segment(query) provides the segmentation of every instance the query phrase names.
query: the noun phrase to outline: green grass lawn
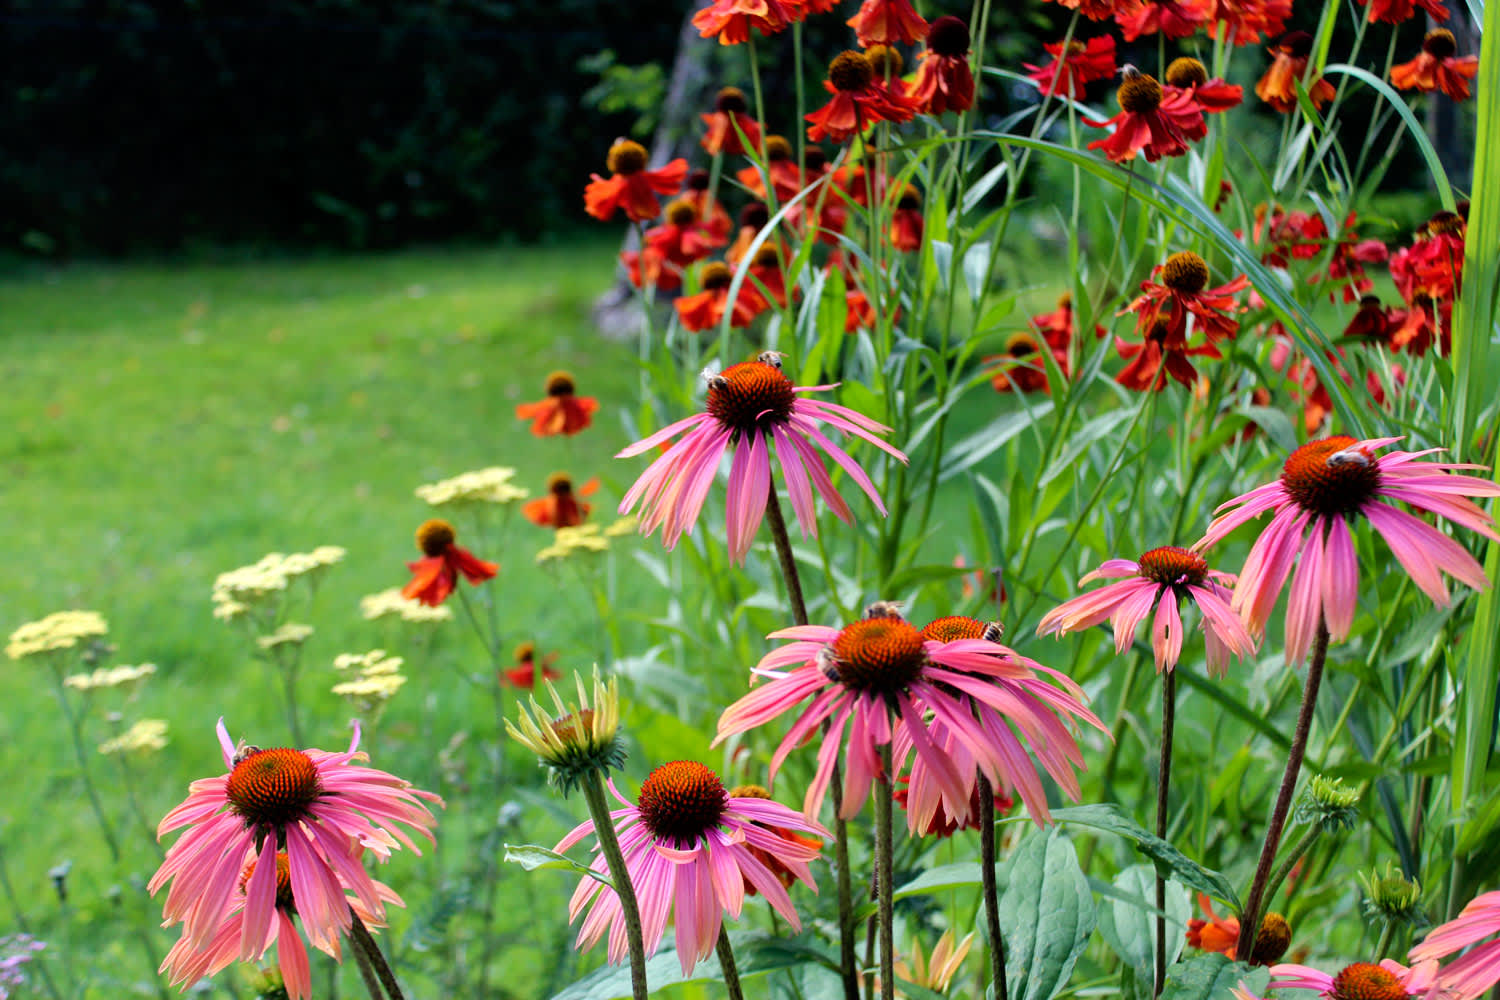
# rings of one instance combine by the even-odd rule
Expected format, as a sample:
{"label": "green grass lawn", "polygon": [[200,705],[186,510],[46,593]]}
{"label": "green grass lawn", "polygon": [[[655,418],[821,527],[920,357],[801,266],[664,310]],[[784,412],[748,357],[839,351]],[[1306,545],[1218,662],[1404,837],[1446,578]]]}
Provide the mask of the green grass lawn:
{"label": "green grass lawn", "polygon": [[[348,548],[305,618],[318,628],[306,646],[300,694],[308,743],[332,748],[347,740],[348,709],[330,692],[335,654],[411,641],[359,618],[359,596],[406,582],[414,529],[432,511],[412,494],[416,485],[488,465],[516,466],[519,483],[538,495],[554,469],[606,479],[594,502],[610,515],[629,469],[611,469],[610,456],[628,441],[619,414],[636,397],[634,346],[603,341],[591,328],[588,305],[612,278],[613,245],[603,240],[554,248],[411,252],[382,256],[295,259],[234,266],[81,265],[0,280],[0,368],[8,385],[0,415],[11,431],[0,443],[8,570],[0,582],[4,630],[63,608],[97,609],[109,620],[114,663],[156,662],[160,670],[124,714],[168,719],[170,746],[138,766],[143,812],[154,821],[185,794],[187,782],[220,767],[212,727],[223,714],[233,734],[267,746],[288,742],[282,697],[267,666],[251,657],[244,637],[213,618],[209,594],[216,575],[273,551],[303,551],[325,543]],[[68,736],[43,665],[23,660],[0,672],[0,694],[7,706],[0,749],[6,792],[0,818],[5,867],[33,931],[53,942],[54,969],[83,947],[118,967],[93,986],[102,994],[133,993],[145,970],[136,943],[97,938],[114,907],[160,912],[138,889],[158,860],[123,808],[113,760],[93,760],[110,811],[130,841],[125,864],[111,866],[84,799]],[[417,671],[458,668],[438,678],[419,676],[394,702],[376,740],[374,762],[462,800],[442,818],[445,844],[492,825],[500,801],[441,787],[439,753],[457,730],[470,732],[455,781],[472,779],[494,734],[493,707],[457,680],[457,672],[484,673],[483,652],[456,621]],[[593,611],[574,580],[533,565],[551,534],[514,517],[503,551],[479,553],[503,564],[497,592],[515,640],[538,638],[568,668],[587,668],[596,647],[579,623]],[[539,398],[547,372],[567,368],[603,406],[595,427],[574,439],[535,438],[513,412],[516,403]],[[385,873],[420,913],[474,861],[441,846],[434,861],[398,857]],[[499,912],[524,938],[565,944],[560,907],[540,921],[512,904]],[[509,969],[505,996],[537,996],[542,968],[559,968],[557,954],[539,954]],[[516,871],[501,892],[565,896],[570,880]],[[66,905],[53,892],[47,869],[71,861]],[[561,828],[560,816],[523,835],[539,840]],[[89,736],[104,736],[101,702]]]}

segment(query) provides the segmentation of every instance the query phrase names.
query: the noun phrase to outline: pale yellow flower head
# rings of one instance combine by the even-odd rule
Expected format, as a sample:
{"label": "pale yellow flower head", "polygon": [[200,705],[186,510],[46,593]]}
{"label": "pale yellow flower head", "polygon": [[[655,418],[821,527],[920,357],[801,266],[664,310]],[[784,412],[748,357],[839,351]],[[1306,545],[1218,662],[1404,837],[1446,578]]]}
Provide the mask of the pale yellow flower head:
{"label": "pale yellow flower head", "polygon": [[91,691],[133,684],[157,673],[157,666],[152,663],[143,663],[139,665],[123,665],[110,668],[100,668],[88,673],[82,673],[69,676],[64,680],[65,686],[82,691]]}
{"label": "pale yellow flower head", "polygon": [[133,724],[129,730],[98,745],[98,751],[102,754],[138,753],[153,752],[163,749],[167,744],[167,721],[155,719],[142,719]]}
{"label": "pale yellow flower head", "polygon": [[286,645],[301,645],[314,633],[314,627],[306,624],[292,623],[287,623],[282,625],[269,635],[257,637],[256,642],[261,649],[267,650]]}
{"label": "pale yellow flower head", "polygon": [[364,653],[347,653],[336,656],[334,662],[334,669],[341,671],[353,671],[365,676],[388,675],[398,672],[404,663],[404,658],[390,655],[383,649],[374,649]]}
{"label": "pale yellow flower head", "polygon": [[83,639],[102,636],[108,633],[107,622],[97,612],[72,610],[53,613],[40,620],[23,624],[11,634],[6,651],[10,659],[17,660],[42,653],[73,648]]}
{"label": "pale yellow flower head", "polygon": [[416,600],[406,598],[401,593],[401,588],[390,588],[383,591],[363,597],[360,602],[361,614],[366,620],[374,620],[389,616],[396,616],[404,621],[416,623],[431,623],[452,620],[454,611],[446,604],[429,607]]}
{"label": "pale yellow flower head", "polygon": [[578,700],[566,704],[552,683],[545,684],[554,703],[555,713],[545,712],[534,696],[529,699],[530,708],[522,707],[517,724],[505,721],[508,733],[538,756],[551,770],[551,779],[566,793],[590,773],[604,774],[611,768],[618,769],[624,765],[624,751],[618,736],[620,716],[618,678],[613,676],[606,686],[595,666],[591,690],[586,689],[582,676],[575,673]]}
{"label": "pale yellow flower head", "polygon": [[626,515],[615,520],[602,531],[606,537],[618,537],[635,534],[638,528],[639,520],[636,515]]}
{"label": "pale yellow flower head", "polygon": [[505,505],[527,498],[530,492],[511,483],[517,472],[514,468],[495,466],[463,473],[453,478],[417,487],[415,495],[434,507],[455,506],[474,506],[485,504]]}
{"label": "pale yellow flower head", "polygon": [[577,526],[560,528],[556,531],[553,544],[545,548],[538,553],[536,560],[539,564],[568,558],[574,555],[584,553],[597,553],[607,551],[610,543],[597,524],[587,523]]}
{"label": "pale yellow flower head", "polygon": [[407,681],[407,677],[398,673],[368,674],[334,685],[331,692],[348,699],[361,711],[370,712],[381,706],[392,697]]}

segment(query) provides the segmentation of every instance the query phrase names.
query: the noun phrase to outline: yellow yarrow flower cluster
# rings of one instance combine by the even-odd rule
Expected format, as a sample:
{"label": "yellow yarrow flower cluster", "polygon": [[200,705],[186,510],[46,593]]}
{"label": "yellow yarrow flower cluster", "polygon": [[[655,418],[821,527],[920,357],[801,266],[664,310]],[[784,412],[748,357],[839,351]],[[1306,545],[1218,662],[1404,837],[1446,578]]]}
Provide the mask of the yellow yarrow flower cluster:
{"label": "yellow yarrow flower cluster", "polygon": [[639,520],[636,515],[628,515],[619,518],[603,529],[603,534],[607,537],[618,537],[632,535],[637,532]]}
{"label": "yellow yarrow flower cluster", "polygon": [[153,752],[163,749],[167,744],[167,721],[155,719],[142,719],[133,724],[130,729],[98,746],[99,753],[107,755],[136,752]]}
{"label": "yellow yarrow flower cluster", "polygon": [[214,616],[222,620],[232,620],[241,616],[253,607],[276,597],[285,591],[290,582],[300,577],[317,574],[344,559],[347,550],[337,546],[320,546],[309,552],[287,554],[270,552],[255,563],[220,574],[213,585],[212,598],[215,605]]}
{"label": "yellow yarrow flower cluster", "polygon": [[106,635],[109,630],[105,619],[95,611],[63,611],[51,614],[40,620],[24,624],[11,633],[6,651],[10,659],[17,660],[43,653],[77,647],[79,640]]}
{"label": "yellow yarrow flower cluster", "polygon": [[278,627],[271,635],[256,637],[256,643],[263,651],[286,645],[301,645],[314,633],[314,627],[306,624],[292,623],[286,623]]}
{"label": "yellow yarrow flower cluster", "polygon": [[550,715],[538,703],[534,696],[529,699],[530,709],[522,708],[518,725],[506,720],[507,733],[534,753],[550,768],[552,781],[566,794],[588,774],[605,772],[623,767],[625,753],[618,736],[620,718],[618,678],[613,676],[605,686],[596,665],[593,675],[591,698],[581,675],[575,674],[578,698],[573,704],[565,703],[551,682],[545,685],[556,707],[556,716]]}
{"label": "yellow yarrow flower cluster", "polygon": [[452,478],[416,487],[415,495],[433,506],[470,506],[484,504],[509,504],[529,497],[529,491],[511,484],[517,469],[495,466],[463,473]]}
{"label": "yellow yarrow flower cluster", "polygon": [[367,714],[377,713],[407,681],[407,677],[399,672],[404,662],[403,658],[388,655],[384,649],[374,649],[365,653],[355,654],[341,654],[334,659],[335,670],[358,673],[356,677],[333,686],[332,692],[351,701],[358,711]]}
{"label": "yellow yarrow flower cluster", "polygon": [[110,668],[101,668],[88,673],[82,673],[68,676],[64,681],[65,686],[82,691],[89,691],[117,687],[138,682],[156,673],[158,668],[152,663],[144,663],[137,665],[123,665]]}
{"label": "yellow yarrow flower cluster", "polygon": [[416,600],[403,597],[400,588],[390,588],[383,591],[363,597],[360,601],[361,615],[368,620],[374,620],[393,615],[404,621],[416,623],[432,623],[451,620],[454,612],[446,604],[429,607]]}
{"label": "yellow yarrow flower cluster", "polygon": [[568,558],[578,553],[595,553],[607,551],[610,544],[598,525],[589,523],[571,527],[560,528],[556,531],[553,544],[545,548],[538,553],[536,560],[539,564]]}

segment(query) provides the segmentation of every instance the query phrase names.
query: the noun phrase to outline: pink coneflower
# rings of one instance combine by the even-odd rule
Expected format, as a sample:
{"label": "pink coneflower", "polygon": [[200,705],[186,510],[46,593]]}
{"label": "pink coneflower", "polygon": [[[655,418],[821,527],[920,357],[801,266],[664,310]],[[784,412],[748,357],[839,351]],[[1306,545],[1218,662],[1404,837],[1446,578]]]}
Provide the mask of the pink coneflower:
{"label": "pink coneflower", "polygon": [[[1435,928],[1420,944],[1411,949],[1408,957],[1414,962],[1427,962],[1452,953],[1500,932],[1500,890],[1480,894],[1470,901],[1456,918]],[[1500,980],[1500,939],[1493,939],[1480,944],[1464,955],[1441,968],[1442,985],[1451,991],[1451,1000],[1467,1000],[1481,996]]]}
{"label": "pink coneflower", "polygon": [[[1327,1000],[1347,1000],[1352,997],[1367,1000],[1404,1000],[1408,997],[1444,996],[1453,1000],[1453,996],[1444,989],[1447,985],[1446,978],[1441,978],[1436,962],[1423,962],[1409,968],[1387,958],[1377,963],[1359,962],[1348,965],[1334,976],[1309,967],[1293,964],[1279,964],[1270,967],[1271,978],[1266,990],[1283,990],[1290,989],[1314,991]],[[1237,1000],[1259,1000],[1241,989],[1232,989]]]}
{"label": "pink coneflower", "polygon": [[[1073,794],[1077,794],[1072,768],[1083,766],[1076,739],[1058,715],[1075,717],[1104,728],[1076,697],[1038,677],[1035,664],[982,637],[939,642],[877,603],[866,618],[842,628],[797,625],[769,636],[795,640],[764,656],[753,672],[772,681],[739,699],[722,713],[715,742],[767,723],[813,696],[772,757],[772,778],[786,757],[826,720],[830,723],[818,755],[818,768],[804,800],[805,814],[815,816],[827,791],[840,743],[844,743],[845,777],[841,801],[842,819],[857,814],[881,770],[878,747],[893,744],[893,768],[899,772],[908,750],[915,752],[907,810],[910,829],[925,829],[940,794],[950,815],[966,815],[978,767],[997,789],[1017,789],[1038,823],[1049,815],[1034,766],[1014,728],[1029,741],[1043,768]],[[949,733],[974,755],[960,764],[934,738],[945,741]]]}
{"label": "pink coneflower", "polygon": [[1238,527],[1270,510],[1275,516],[1253,544],[1230,603],[1254,634],[1262,632],[1277,598],[1295,563],[1286,615],[1286,662],[1299,664],[1305,657],[1321,619],[1332,638],[1346,638],[1351,627],[1358,590],[1358,570],[1350,524],[1357,517],[1370,521],[1415,584],[1441,607],[1450,599],[1441,575],[1445,573],[1479,590],[1489,583],[1479,563],[1456,542],[1417,517],[1379,500],[1399,500],[1496,540],[1490,517],[1465,497],[1500,496],[1500,485],[1449,471],[1480,468],[1476,465],[1416,461],[1441,449],[1416,452],[1395,451],[1377,457],[1372,453],[1401,439],[1387,438],[1358,441],[1344,435],[1306,443],[1287,458],[1280,479],[1220,505],[1221,514],[1193,549],[1200,550],[1217,543]]}
{"label": "pink coneflower", "polygon": [[836,385],[798,387],[782,373],[778,355],[768,351],[754,361],[734,365],[709,379],[705,412],[680,420],[619,452],[617,457],[630,457],[650,450],[681,433],[683,437],[649,466],[626,494],[618,509],[623,515],[641,502],[640,532],[648,534],[660,525],[664,545],[671,549],[684,531],[691,531],[726,451],[732,455],[726,503],[726,525],[731,562],[742,563],[764,515],[771,486],[773,446],[791,502],[804,535],[817,535],[813,491],[822,497],[837,518],[849,523],[853,514],[831,482],[820,451],[841,466],[884,514],[885,509],[868,475],[847,453],[824,434],[821,423],[871,443],[904,463],[905,455],[875,436],[890,429],[844,406],[800,397],[799,393],[825,391]]}
{"label": "pink coneflower", "polygon": [[352,765],[369,757],[358,750],[359,727],[346,752],[234,746],[221,718],[217,730],[227,774],[193,781],[188,798],[161,821],[157,836],[188,826],[147,886],[153,895],[169,881],[173,882],[164,905],[164,924],[182,923],[192,949],[205,949],[219,930],[248,859],[258,865],[245,885],[245,915],[240,954],[247,955],[268,939],[277,902],[276,863],[257,863],[285,851],[292,903],[312,944],[327,951],[336,947],[338,935],[352,926],[345,887],[372,916],[384,914],[380,892],[358,859],[358,845],[385,859],[398,844],[417,849],[399,824],[408,825],[431,841],[435,818],[422,801],[442,804],[442,799],[382,770]]}
{"label": "pink coneflower", "polygon": [[1148,550],[1138,561],[1110,559],[1080,580],[1080,584],[1099,579],[1118,579],[1113,583],[1068,601],[1044,615],[1038,627],[1037,634],[1063,634],[1090,628],[1108,619],[1114,625],[1116,649],[1121,653],[1130,644],[1139,625],[1150,615],[1152,619],[1152,642],[1157,671],[1173,670],[1181,655],[1183,626],[1178,609],[1183,599],[1194,603],[1201,612],[1209,672],[1214,676],[1225,675],[1231,653],[1244,658],[1254,652],[1254,642],[1230,604],[1232,576],[1211,569],[1199,554],[1173,545]]}
{"label": "pink coneflower", "polygon": [[[297,911],[293,902],[288,859],[286,852],[278,852],[275,857],[274,921],[267,936],[257,942],[252,941],[249,955],[242,947],[247,896],[246,887],[258,865],[253,859],[243,867],[238,880],[238,891],[231,896],[228,906],[209,942],[203,948],[195,948],[186,932],[172,947],[158,971],[168,973],[169,984],[187,986],[222,970],[237,960],[260,960],[273,944],[276,948],[278,965],[290,1000],[302,1000],[311,996],[310,968],[306,949],[293,921]],[[365,908],[358,898],[346,896],[346,902],[367,925],[382,926],[383,921]],[[404,905],[399,896],[382,883],[375,881],[376,892],[383,902]],[[323,948],[336,960],[340,958],[339,942],[335,937],[330,948]]]}
{"label": "pink coneflower", "polygon": [[[625,808],[611,812],[627,872],[638,898],[647,955],[656,953],[670,915],[676,924],[676,948],[684,975],[715,949],[725,911],[738,920],[749,883],[798,931],[801,920],[777,872],[788,872],[817,891],[808,863],[820,856],[820,847],[800,839],[790,839],[771,829],[806,831],[827,838],[827,831],[780,803],[756,796],[729,796],[716,773],[698,762],[678,761],[659,766],[645,779],[635,805],[619,795],[612,782],[608,787]],[[570,922],[590,906],[578,932],[577,947],[587,950],[609,930],[608,961],[615,964],[626,955],[625,919],[618,896],[592,877],[583,877],[569,904]],[[565,852],[595,829],[592,819],[577,826],[554,849]],[[593,860],[592,869],[607,875],[607,863],[602,853]],[[767,855],[779,865],[774,873],[761,859]]]}

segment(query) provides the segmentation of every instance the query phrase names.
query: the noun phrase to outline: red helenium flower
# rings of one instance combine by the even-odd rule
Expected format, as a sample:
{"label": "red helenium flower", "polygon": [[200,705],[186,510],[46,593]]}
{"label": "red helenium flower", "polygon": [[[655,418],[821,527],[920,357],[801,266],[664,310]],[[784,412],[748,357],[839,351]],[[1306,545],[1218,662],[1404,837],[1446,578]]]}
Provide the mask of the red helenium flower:
{"label": "red helenium flower", "polygon": [[1191,97],[1180,93],[1168,96],[1158,82],[1148,75],[1136,74],[1127,78],[1116,91],[1121,113],[1105,121],[1083,119],[1087,124],[1097,127],[1115,126],[1115,131],[1108,137],[1089,143],[1089,149],[1101,148],[1110,160],[1117,163],[1129,161],[1142,151],[1150,163],[1165,157],[1185,154],[1190,137],[1203,135],[1206,130],[1201,111]]}
{"label": "red helenium flower", "polygon": [[[700,293],[679,297],[673,304],[685,329],[696,332],[713,328],[721,323],[728,304],[729,289],[733,280],[733,271],[728,265],[718,262],[709,262],[699,274]],[[766,308],[766,302],[747,281],[742,283],[733,308],[731,327],[738,328],[746,326]]]}
{"label": "red helenium flower", "polygon": [[921,53],[917,76],[910,94],[922,112],[937,115],[949,110],[964,111],[974,106],[975,84],[969,61],[970,35],[967,25],[957,17],[944,16],[933,21],[927,32],[925,49]]}
{"label": "red helenium flower", "polygon": [[521,404],[516,407],[516,417],[532,421],[532,433],[537,436],[573,435],[590,426],[592,414],[598,410],[598,400],[592,397],[580,397],[575,394],[576,385],[572,375],[567,372],[557,371],[549,375],[545,384],[546,398],[538,402]]}
{"label": "red helenium flower", "polygon": [[1133,10],[1116,12],[1115,19],[1121,30],[1125,41],[1130,42],[1144,35],[1161,33],[1170,38],[1183,38],[1193,34],[1209,23],[1212,15],[1212,0],[1146,0]]}
{"label": "red helenium flower", "polygon": [[840,144],[872,124],[882,121],[901,122],[909,121],[915,115],[916,101],[896,94],[882,86],[876,86],[874,69],[869,59],[861,52],[850,50],[842,53],[833,60],[823,87],[834,97],[821,108],[805,116],[810,125],[807,132],[808,139],[815,142],[826,138]]}
{"label": "red helenium flower", "polygon": [[1367,5],[1367,19],[1369,23],[1381,22],[1397,24],[1407,21],[1412,17],[1419,6],[1431,16],[1435,22],[1441,23],[1448,20],[1450,13],[1440,0],[1358,0],[1363,5]]}
{"label": "red helenium flower", "polygon": [[1263,36],[1270,37],[1281,33],[1292,12],[1292,0],[1213,0],[1212,17],[1215,22],[1223,26],[1230,42],[1237,46],[1258,43]]}
{"label": "red helenium flower", "polygon": [[788,25],[802,20],[801,5],[780,0],[714,0],[708,6],[698,11],[692,18],[692,25],[699,30],[701,38],[716,37],[721,45],[739,44],[748,41],[752,27],[766,37],[786,29]]}
{"label": "red helenium flower", "polygon": [[467,550],[455,544],[455,533],[451,523],[432,518],[421,525],[415,534],[418,546],[425,558],[407,564],[414,577],[402,590],[402,596],[432,606],[441,605],[452,592],[460,572],[471,584],[476,585],[495,576],[499,568],[497,564],[479,559]]}
{"label": "red helenium flower", "polygon": [[618,209],[623,209],[629,221],[649,221],[661,212],[657,194],[672,195],[680,189],[687,174],[687,161],[680,157],[655,170],[647,170],[648,156],[643,146],[630,140],[619,140],[610,149],[607,162],[612,177],[605,179],[594,173],[584,193],[586,212],[602,221],[608,220]]}
{"label": "red helenium flower", "polygon": [[928,24],[914,9],[909,0],[864,0],[855,16],[845,23],[854,28],[860,45],[867,48],[879,44],[889,45],[895,43],[914,44],[927,34]]}
{"label": "red helenium flower", "polygon": [[1239,323],[1230,314],[1242,311],[1232,297],[1249,286],[1248,278],[1243,275],[1218,288],[1206,288],[1209,277],[1208,267],[1201,257],[1189,251],[1175,254],[1153,270],[1152,277],[1160,277],[1161,283],[1146,280],[1141,283],[1142,294],[1124,310],[1138,314],[1137,331],[1142,334],[1157,321],[1162,313],[1168,314],[1167,337],[1172,342],[1186,341],[1187,335],[1187,318],[1190,313],[1196,320],[1195,326],[1211,342],[1234,337]]}
{"label": "red helenium flower", "polygon": [[1084,41],[1076,39],[1067,43],[1066,50],[1062,42],[1044,44],[1044,50],[1054,58],[1044,65],[1022,64],[1029,71],[1028,78],[1037,84],[1039,92],[1044,95],[1064,95],[1070,98],[1082,98],[1084,84],[1113,77],[1116,72],[1116,45],[1112,35],[1103,35]]}
{"label": "red helenium flower", "polygon": [[760,127],[756,120],[747,113],[748,107],[744,93],[737,88],[727,87],[720,90],[716,98],[714,112],[700,115],[708,130],[699,142],[703,149],[710,154],[728,153],[736,155],[744,154],[748,149],[757,149],[760,145]]}
{"label": "red helenium flower", "polygon": [[[1243,99],[1243,88],[1236,84],[1230,84],[1219,78],[1209,78],[1203,63],[1190,57],[1183,57],[1175,60],[1168,66],[1164,91],[1168,98],[1180,93],[1188,96],[1203,113],[1221,113],[1241,104]],[[1202,138],[1190,134],[1189,139]]]}
{"label": "red helenium flower", "polygon": [[1477,75],[1478,61],[1476,56],[1457,57],[1454,35],[1446,29],[1438,29],[1428,33],[1424,40],[1421,53],[1412,61],[1390,67],[1390,80],[1397,89],[1415,89],[1424,92],[1440,91],[1454,100],[1464,100],[1471,96],[1470,81]]}
{"label": "red helenium flower", "polygon": [[[1273,62],[1256,86],[1256,94],[1278,112],[1289,112],[1297,109],[1297,84],[1306,73],[1313,42],[1312,36],[1306,32],[1290,32],[1268,51],[1273,55]],[[1334,87],[1320,76],[1306,84],[1309,99],[1315,108],[1319,108],[1336,94]]]}
{"label": "red helenium flower", "polygon": [[591,495],[599,488],[599,481],[596,477],[583,484],[575,493],[571,477],[564,473],[557,473],[549,477],[546,495],[527,502],[522,509],[523,515],[533,523],[540,526],[556,528],[573,527],[583,523],[593,508],[590,504],[581,502],[576,498]]}

